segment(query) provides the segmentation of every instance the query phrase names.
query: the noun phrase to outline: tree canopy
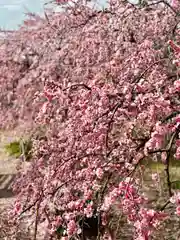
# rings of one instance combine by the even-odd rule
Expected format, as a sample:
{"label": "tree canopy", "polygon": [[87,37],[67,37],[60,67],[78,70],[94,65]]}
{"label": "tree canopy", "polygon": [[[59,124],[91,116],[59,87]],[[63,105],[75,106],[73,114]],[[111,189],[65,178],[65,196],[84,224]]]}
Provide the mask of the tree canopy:
{"label": "tree canopy", "polygon": [[[34,224],[34,240],[38,238],[38,230],[45,233],[44,239],[121,239],[118,233],[120,216],[124,216],[132,228],[129,239],[144,240],[150,239],[162,220],[167,218],[166,206],[171,203],[176,204],[176,214],[180,216],[180,195],[172,189],[169,168],[170,158],[180,159],[180,116],[179,43],[179,5],[175,1],[170,3],[163,1],[154,2],[150,1],[135,5],[122,0],[110,0],[108,8],[100,10],[88,6],[88,3],[77,0],[73,5],[68,1],[56,1],[64,10],[59,13],[50,12],[45,14],[45,18],[30,14],[22,27],[16,32],[8,33],[0,48],[0,75],[1,123],[2,127],[29,122],[46,129],[45,138],[41,139],[34,139],[33,144],[34,153],[31,165],[25,172],[21,170],[14,185],[14,190],[17,195],[15,207],[9,214],[13,225],[6,233],[11,240],[17,233],[17,226],[28,213]],[[158,209],[149,203],[145,194],[142,190],[142,184],[137,172],[144,160],[157,158],[165,164],[167,192],[165,205]],[[43,225],[43,230],[38,226]]]}

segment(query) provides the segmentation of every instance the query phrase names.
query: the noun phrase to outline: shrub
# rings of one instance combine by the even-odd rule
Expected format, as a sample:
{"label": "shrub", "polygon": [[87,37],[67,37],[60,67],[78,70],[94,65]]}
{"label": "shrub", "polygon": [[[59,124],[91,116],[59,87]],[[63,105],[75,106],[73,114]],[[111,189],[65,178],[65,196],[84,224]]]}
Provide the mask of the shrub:
{"label": "shrub", "polygon": [[26,140],[20,139],[19,141],[15,141],[8,143],[10,144],[5,145],[5,149],[7,153],[11,156],[18,158],[22,156],[25,160],[30,160],[31,158],[32,145],[32,141],[30,140]]}

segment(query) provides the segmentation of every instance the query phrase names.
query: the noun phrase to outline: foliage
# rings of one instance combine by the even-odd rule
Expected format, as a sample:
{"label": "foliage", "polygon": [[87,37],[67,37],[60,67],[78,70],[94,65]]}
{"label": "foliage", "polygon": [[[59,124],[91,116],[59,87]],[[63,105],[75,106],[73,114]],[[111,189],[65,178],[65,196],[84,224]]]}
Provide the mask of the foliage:
{"label": "foliage", "polygon": [[[125,216],[127,221],[132,227],[134,240],[145,240],[149,239],[162,221],[167,217],[166,206],[171,203],[177,205],[176,214],[180,216],[180,194],[173,191],[169,171],[169,161],[171,154],[175,155],[176,160],[180,159],[180,142],[179,138],[180,126],[180,99],[179,60],[180,54],[178,29],[179,17],[179,4],[170,4],[164,1],[153,3],[149,0],[146,4],[135,6],[122,0],[109,2],[109,8],[102,10],[96,10],[83,1],[78,1],[73,5],[66,1],[56,1],[65,9],[60,13],[48,13],[44,19],[33,14],[17,32],[9,34],[7,39],[2,43],[0,55],[0,72],[2,89],[1,94],[2,126],[15,118],[18,122],[24,120],[32,121],[39,126],[46,126],[46,137],[33,140],[34,157],[31,166],[19,175],[14,185],[14,190],[17,196],[14,212],[10,214],[18,223],[28,211],[34,223],[34,239],[37,239],[39,225],[43,225],[45,239],[57,239],[63,229],[63,239],[88,239],[89,233],[85,225],[91,222],[95,233],[91,238],[104,239],[118,239],[118,220],[111,226],[112,216]],[[140,182],[136,173],[145,158],[160,158],[164,164],[166,173],[167,191],[166,197],[168,202],[157,211],[147,198],[140,188]],[[167,51],[169,45],[172,50]]]}
{"label": "foliage", "polygon": [[15,141],[8,143],[10,144],[5,145],[5,149],[7,153],[11,156],[13,156],[17,158],[21,157],[22,155],[25,159],[26,160],[30,160],[31,156],[32,146],[32,141],[30,140],[25,140],[25,141],[21,139],[19,141]]}
{"label": "foliage", "polygon": [[172,184],[172,188],[176,189],[180,189],[180,181],[179,180],[177,181],[173,181]]}
{"label": "foliage", "polygon": [[6,145],[5,147],[7,154],[8,152],[10,156],[20,157],[21,153],[22,154],[19,142],[17,141],[13,142],[12,142]]}

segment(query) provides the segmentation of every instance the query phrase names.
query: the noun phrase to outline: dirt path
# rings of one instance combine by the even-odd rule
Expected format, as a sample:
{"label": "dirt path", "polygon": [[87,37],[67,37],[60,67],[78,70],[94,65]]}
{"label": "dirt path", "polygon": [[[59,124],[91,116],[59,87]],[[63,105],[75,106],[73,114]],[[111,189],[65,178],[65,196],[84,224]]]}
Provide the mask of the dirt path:
{"label": "dirt path", "polygon": [[2,132],[0,134],[0,209],[4,208],[10,204],[13,203],[14,199],[14,196],[12,192],[11,185],[15,177],[17,172],[16,167],[20,160],[15,158],[9,157],[5,151],[4,146],[8,143],[15,140],[15,139],[19,138],[20,134],[17,134],[18,131],[16,130],[12,131],[10,131]]}
{"label": "dirt path", "polygon": [[[11,185],[17,173],[17,166],[22,160],[10,157],[6,154],[4,146],[9,143],[16,140],[20,139],[20,137],[25,136],[20,133],[25,133],[20,129],[12,131],[0,132],[0,215],[3,211],[3,209],[5,209],[11,205],[12,205],[15,199],[15,197],[12,191]],[[34,229],[32,225],[32,229],[29,229],[29,232],[24,239],[33,239]],[[26,217],[22,223],[22,226],[24,226],[24,229],[27,229],[27,225],[29,225],[28,220],[32,220]],[[38,232],[37,239],[39,240],[44,239],[42,234],[40,233],[44,231],[42,231],[39,227]],[[28,162],[24,162],[23,164],[23,168],[28,168],[26,167],[30,164]],[[7,240],[7,238],[3,238],[4,240],[6,239]],[[0,238],[1,240],[1,235]]]}
{"label": "dirt path", "polygon": [[16,175],[16,166],[18,162],[18,160],[16,159],[2,159],[4,160],[0,160],[0,208],[3,208],[7,206],[13,202],[14,198],[14,196],[11,189],[11,185]]}

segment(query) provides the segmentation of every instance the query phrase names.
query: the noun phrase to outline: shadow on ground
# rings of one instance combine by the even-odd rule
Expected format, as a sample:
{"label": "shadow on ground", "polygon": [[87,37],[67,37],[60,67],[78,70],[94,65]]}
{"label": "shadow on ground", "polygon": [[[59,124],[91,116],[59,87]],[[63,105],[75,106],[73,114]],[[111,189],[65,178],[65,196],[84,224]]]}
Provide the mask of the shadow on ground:
{"label": "shadow on ground", "polygon": [[13,191],[12,193],[11,185],[16,175],[17,174],[0,174],[0,198],[9,198],[14,196]]}

